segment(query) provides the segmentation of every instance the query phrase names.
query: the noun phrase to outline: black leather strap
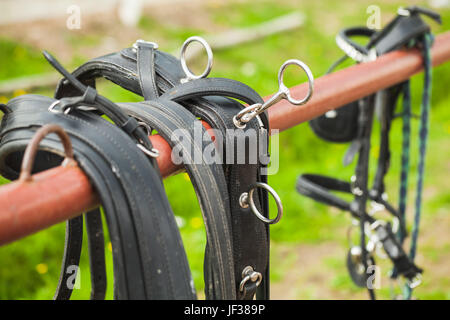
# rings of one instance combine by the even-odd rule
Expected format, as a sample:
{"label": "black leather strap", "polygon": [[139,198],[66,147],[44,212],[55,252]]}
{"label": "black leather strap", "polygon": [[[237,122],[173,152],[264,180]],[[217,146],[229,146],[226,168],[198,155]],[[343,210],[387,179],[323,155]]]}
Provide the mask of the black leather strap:
{"label": "black leather strap", "polygon": [[[73,71],[73,76],[80,80],[83,84],[95,87],[95,79],[100,78],[105,78],[117,84],[125,89],[142,96],[142,91],[140,83],[137,62],[137,52],[131,48],[126,48],[119,52],[110,54],[90,60]],[[154,59],[155,81],[159,92],[163,93],[180,82],[181,79],[185,77],[180,61],[171,55],[157,49],[154,53]],[[57,99],[62,97],[79,95],[79,91],[69,82],[65,78],[58,83],[55,95]]]}
{"label": "black leather strap", "polygon": [[358,36],[361,37],[366,37],[370,38],[374,35],[376,31],[372,29],[365,27],[349,27],[351,28],[346,28],[341,30],[338,34],[338,37],[343,40],[355,50],[359,52],[362,55],[368,55],[369,53],[369,48],[356,42],[352,40],[352,37]]}
{"label": "black leather strap", "polygon": [[[200,122],[189,112],[183,107],[174,102],[165,100],[157,100],[138,103],[124,103],[118,104],[124,111],[155,129],[170,143],[172,147],[179,146],[185,160],[184,166],[191,179],[199,201],[206,227],[207,241],[207,247],[205,257],[205,287],[206,299],[237,299],[233,284],[235,280],[233,266],[233,242],[231,236],[230,208],[226,181],[220,164],[214,163],[208,164],[203,157],[204,149],[213,145]],[[204,138],[200,141],[195,140],[195,130],[200,130]],[[176,136],[180,129],[185,129],[183,136]]]}
{"label": "black leather strap", "polygon": [[[56,100],[36,95],[25,95],[9,101],[8,106],[11,111],[3,117],[0,133],[0,172],[7,178],[17,178],[20,162],[14,161],[20,157],[37,127],[50,123],[59,124],[70,135],[76,158],[80,166],[88,176],[99,195],[106,215],[113,251],[115,297],[121,299],[191,299],[195,297],[192,281],[178,228],[163,189],[159,174],[148,159],[136,146],[132,139],[120,129],[97,115],[75,110],[68,115],[51,113],[46,110]],[[45,167],[46,159],[59,155],[62,151],[58,140],[50,135],[41,144],[42,151],[36,160],[37,167]]]}
{"label": "black leather strap", "polygon": [[76,108],[85,102],[89,104],[95,105],[99,112],[107,116],[118,126],[122,128],[139,143],[148,149],[152,149],[151,143],[144,129],[138,126],[136,122],[121,111],[117,106],[117,105],[108,99],[96,93],[96,91],[92,87],[86,86],[73,75],[66,70],[52,55],[45,51],[44,50],[44,55],[47,60],[56,70],[62,74],[73,87],[83,94],[81,99],[77,97],[67,97],[62,91],[60,101],[58,102],[63,104],[65,109],[61,111],[65,112],[70,107]]}
{"label": "black leather strap", "polygon": [[[106,274],[103,230],[100,210],[97,208],[90,211],[85,215],[87,231],[89,251],[91,276],[91,300],[104,300],[106,292]],[[60,276],[56,291],[54,298],[56,300],[69,300],[73,290],[73,283],[68,283],[68,281],[74,279],[74,272],[78,271],[82,248],[83,228],[83,216],[79,216],[67,221],[66,226],[66,235],[64,252]]]}
{"label": "black leather strap", "polygon": [[342,210],[351,211],[351,206],[350,202],[344,200],[332,194],[330,191],[336,191],[348,193],[351,193],[351,187],[349,182],[344,181],[320,175],[310,174],[303,174],[298,177],[296,187],[297,191],[301,194],[322,203],[333,206]]}
{"label": "black leather strap", "polygon": [[[373,226],[379,224],[375,230],[385,250],[395,267],[402,270],[402,275],[411,280],[422,272],[405,253],[400,243],[391,230],[389,225],[381,224],[365,213],[366,201],[370,199],[383,206],[386,210],[399,219],[401,234],[406,234],[405,222],[401,215],[383,196],[385,189],[384,178],[388,171],[390,162],[389,134],[395,106],[401,89],[405,84],[399,84],[377,93],[381,126],[381,136],[377,170],[372,189],[368,190],[367,184],[369,161],[370,135],[371,133],[374,95],[361,99],[335,111],[334,118],[326,120],[327,115],[319,117],[310,122],[312,128],[320,136],[328,140],[353,142],[344,157],[344,164],[349,164],[357,153],[359,156],[352,185],[343,183],[344,189],[340,186],[338,180],[315,175],[301,175],[297,182],[297,189],[300,193],[316,200],[351,212],[354,217],[360,219],[360,225],[362,260],[367,266],[365,238],[365,221],[369,222]],[[425,35],[430,32],[429,26],[421,19],[420,15],[425,14],[440,23],[440,15],[431,11],[416,7],[408,7],[399,11],[399,15],[395,18],[380,32],[376,32],[364,27],[347,28],[340,32],[337,38],[337,42],[347,55],[357,61],[361,62],[375,58],[369,54],[381,55],[396,49],[408,46],[419,45]],[[349,192],[355,191],[354,201],[349,203],[331,194],[330,190]],[[358,44],[350,38],[354,36],[364,36],[369,38],[368,43],[364,46]],[[351,133],[338,140],[333,137],[340,133],[339,127],[353,129],[345,131]],[[358,103],[358,110],[351,106]],[[330,70],[338,66],[336,62]],[[339,63],[345,60],[340,58]]]}
{"label": "black leather strap", "polygon": [[155,51],[157,47],[155,43],[141,41],[137,41],[137,65],[138,75],[140,82],[140,86],[142,94],[146,100],[152,100],[156,99],[159,95],[158,90],[156,83],[155,68]]}
{"label": "black leather strap", "polygon": [[88,241],[89,258],[91,279],[91,294],[90,296],[91,300],[102,300],[105,298],[107,285],[104,237],[100,208],[97,208],[85,214],[86,220],[86,226]]}
{"label": "black leather strap", "polygon": [[[61,270],[56,292],[54,296],[54,300],[69,300],[72,293],[73,287],[72,288],[73,283],[68,283],[71,278],[75,278],[73,273],[78,271],[82,247],[83,227],[83,219],[82,215],[66,221],[66,236]],[[72,267],[76,268],[73,270],[70,268]]]}
{"label": "black leather strap", "polygon": [[[224,132],[228,129],[236,129],[231,118],[244,107],[230,99],[217,97],[220,96],[236,98],[250,104],[263,102],[261,98],[254,90],[239,82],[227,79],[201,79],[180,84],[180,80],[185,77],[178,60],[159,51],[155,51],[155,81],[159,92],[164,93],[160,100],[170,100],[179,102],[189,110],[209,123],[215,128],[219,128]],[[269,297],[268,274],[268,228],[264,225],[257,227],[256,240],[260,239],[260,242],[247,236],[254,230],[255,223],[261,225],[261,221],[250,220],[243,223],[238,223],[242,216],[242,208],[236,208],[232,210],[233,232],[234,243],[247,243],[242,247],[234,250],[234,258],[243,263],[236,262],[235,269],[236,289],[240,281],[243,265],[251,264],[266,273],[259,290],[265,294],[259,294],[260,297]],[[75,70],[73,75],[86,84],[94,85],[95,78],[104,77],[126,89],[141,95],[145,95],[141,87],[142,77],[136,76],[139,62],[133,50],[125,49],[118,53],[109,55],[92,60]],[[266,164],[260,164],[251,168],[247,166],[224,166],[231,199],[230,206],[239,206],[238,196],[255,181],[266,181],[266,177],[260,174],[260,169]],[[268,215],[267,192],[258,189],[258,206],[262,205],[261,211]],[[56,92],[56,97],[70,94],[71,87],[62,81]],[[260,117],[265,129],[270,129],[266,113]],[[205,272],[209,273],[206,278],[214,278],[214,273],[209,265],[205,265]],[[213,297],[217,296],[213,289],[207,286],[207,297]],[[244,252],[252,252],[249,259],[242,258]],[[261,243],[258,247],[264,249],[254,250],[254,243]],[[256,125],[259,130],[256,120],[249,128]],[[245,216],[252,216],[248,209]],[[236,185],[241,185],[240,190],[236,190]],[[209,246],[206,251],[206,255],[210,253]],[[163,102],[164,107],[172,106]]]}
{"label": "black leather strap", "polygon": [[[403,9],[406,15],[398,15],[386,26],[380,32],[375,32],[375,30],[364,27],[357,27],[345,28],[339,32],[338,37],[347,43],[349,46],[363,55],[368,55],[371,48],[375,49],[378,56],[379,56],[407,45],[410,40],[418,38],[426,33],[430,32],[430,28],[422,19],[420,15],[425,14],[441,24],[440,16],[432,11],[413,6]],[[368,44],[364,46],[350,39],[356,36],[369,37]]]}
{"label": "black leather strap", "polygon": [[[238,145],[242,146],[242,137],[251,132],[260,133],[267,138],[268,131],[264,128],[268,128],[267,117],[262,129],[256,118],[251,121],[244,130],[236,131],[237,135],[229,136],[228,130],[236,130],[232,118],[243,108],[240,104],[226,97],[231,97],[239,99],[250,104],[261,103],[263,99],[251,89],[239,82],[227,79],[209,78],[187,82],[174,87],[161,96],[161,99],[171,99],[182,103],[196,116],[208,122],[214,129],[218,129],[226,139],[226,144],[234,146],[232,159],[226,152],[230,150],[225,150],[223,155],[224,169],[230,197],[231,215],[233,234],[236,288],[238,299],[253,299],[257,290],[255,283],[251,281],[247,282],[242,293],[239,288],[242,277],[242,273],[245,267],[250,266],[256,271],[263,274],[263,282],[259,289],[258,298],[269,299],[269,228],[252,213],[250,208],[242,208],[239,203],[239,198],[243,192],[248,192],[251,185],[258,181],[267,183],[267,177],[261,174],[261,170],[267,163],[261,163],[262,156],[268,157],[268,150],[259,148],[253,152],[248,144],[245,150],[246,154],[244,163],[238,164],[237,159]],[[258,197],[255,201],[258,209],[268,217],[268,196],[265,190],[258,189]],[[257,158],[256,162],[249,161],[253,157]]]}
{"label": "black leather strap", "polygon": [[408,280],[413,281],[417,276],[419,274],[423,272],[423,270],[415,265],[411,260],[403,249],[397,238],[392,231],[391,226],[388,224],[384,225],[380,225],[375,229],[377,236],[383,245],[385,251],[394,265],[397,272],[402,275]]}
{"label": "black leather strap", "polygon": [[[204,78],[177,85],[165,92],[162,96],[163,99],[167,99],[179,102],[185,102],[191,99],[206,97],[217,96],[238,99],[250,105],[259,103],[263,103],[261,96],[251,88],[241,82],[235,80],[222,78]],[[261,119],[266,129],[269,130],[269,125],[267,113],[265,112],[261,114]],[[235,115],[231,115],[232,118]]]}
{"label": "black leather strap", "polygon": [[378,55],[381,55],[399,48],[409,43],[412,39],[416,39],[430,32],[430,27],[422,20],[421,15],[425,15],[431,18],[437,22],[441,23],[440,15],[430,10],[429,10],[415,6],[411,6],[404,9],[405,13],[409,12],[405,15],[398,15],[382,30],[374,35],[368,44],[369,47],[375,47]]}

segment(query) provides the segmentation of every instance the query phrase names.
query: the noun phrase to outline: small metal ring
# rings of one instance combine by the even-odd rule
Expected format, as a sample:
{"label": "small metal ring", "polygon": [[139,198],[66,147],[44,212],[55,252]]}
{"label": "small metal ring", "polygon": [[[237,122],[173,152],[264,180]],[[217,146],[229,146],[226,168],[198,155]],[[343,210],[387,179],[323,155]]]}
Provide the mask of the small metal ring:
{"label": "small metal ring", "polygon": [[31,173],[34,163],[36,154],[40,143],[48,134],[52,133],[56,133],[59,137],[63,145],[65,157],[61,165],[64,166],[75,163],[72,145],[68,134],[64,130],[61,126],[54,124],[49,124],[44,126],[37,130],[35,134],[28,144],[24,154],[21,166],[21,170],[19,178],[20,181],[31,181],[32,178]]}
{"label": "small metal ring", "polygon": [[245,192],[241,194],[239,198],[239,203],[242,208],[247,208],[249,207],[248,200],[248,194],[249,193]]}
{"label": "small metal ring", "polygon": [[[280,221],[283,213],[283,209],[280,197],[278,195],[274,189],[265,183],[257,182],[251,186],[251,188],[248,193],[248,202],[252,211],[256,216],[258,218],[262,221],[268,224],[275,224]],[[258,210],[253,199],[253,192],[259,187],[265,189],[273,196],[276,202],[277,208],[277,216],[273,219],[268,218],[261,214]]]}
{"label": "small metal ring", "polygon": [[[187,78],[183,80],[186,81],[193,80],[207,77],[211,70],[213,62],[213,55],[212,50],[206,40],[198,36],[194,36],[187,39],[183,44],[181,50],[180,59],[182,68],[185,73]],[[206,68],[201,75],[194,75],[190,70],[187,65],[185,55],[186,50],[190,43],[194,42],[196,41],[202,44],[206,51],[208,59]]]}
{"label": "small metal ring", "polygon": [[152,132],[152,128],[146,123],[142,121],[138,121],[138,125],[142,127],[146,132],[148,136],[150,136]]}
{"label": "small metal ring", "polygon": [[250,116],[245,116],[249,114],[253,114],[257,115],[260,108],[261,108],[262,104],[258,103],[246,107],[233,117],[233,122],[237,128],[244,129],[249,121],[255,117],[255,116]]}
{"label": "small metal ring", "polygon": [[[278,74],[278,80],[280,91],[285,92],[286,98],[291,104],[298,105],[305,104],[312,96],[314,88],[314,77],[310,69],[306,64],[301,61],[297,59],[290,59],[285,62],[280,68]],[[307,95],[302,99],[298,100],[293,98],[292,97],[288,88],[284,84],[283,80],[284,70],[290,65],[296,65],[303,69],[306,74],[308,78],[308,82],[309,86]]]}
{"label": "small metal ring", "polygon": [[[262,281],[262,274],[259,272],[254,271],[254,269],[250,266],[246,266],[248,267],[245,267],[242,273],[242,277],[243,277],[242,281],[240,283],[239,287],[239,291],[242,292],[244,291],[244,287],[246,283],[250,280],[252,280],[254,283],[256,279],[256,287],[258,287]],[[255,280],[253,279],[254,277],[255,279]]]}

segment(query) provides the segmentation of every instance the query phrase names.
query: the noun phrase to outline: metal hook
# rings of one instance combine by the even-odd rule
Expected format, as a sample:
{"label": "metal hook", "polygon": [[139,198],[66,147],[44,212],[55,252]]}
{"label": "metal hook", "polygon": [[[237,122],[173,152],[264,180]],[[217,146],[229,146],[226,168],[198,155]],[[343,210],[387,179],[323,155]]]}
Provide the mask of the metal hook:
{"label": "metal hook", "polygon": [[74,154],[70,138],[68,134],[64,130],[61,126],[54,124],[47,124],[42,127],[38,130],[30,141],[24,153],[24,154],[21,166],[21,170],[19,178],[20,181],[31,181],[32,177],[31,174],[34,162],[39,146],[40,142],[49,134],[54,133],[58,135],[60,139],[64,149],[64,153],[65,157],[62,163],[62,166],[67,166],[72,165],[77,163],[74,159]]}
{"label": "metal hook", "polygon": [[149,137],[152,133],[152,128],[146,123],[142,121],[137,121],[138,125],[142,127],[146,132]]}
{"label": "metal hook", "polygon": [[[300,60],[294,59],[290,59],[283,63],[278,72],[278,78],[279,90],[272,97],[262,104],[255,104],[247,107],[240,111],[237,115],[233,117],[233,121],[236,127],[240,128],[244,128],[246,124],[255,117],[283,99],[287,100],[294,105],[301,105],[306,103],[312,96],[314,88],[314,78],[312,73],[308,66]],[[284,72],[289,65],[296,65],[303,69],[307,76],[309,85],[307,95],[302,99],[295,99],[291,96],[289,88],[284,84],[283,80]]]}
{"label": "metal hook", "polygon": [[[197,36],[192,36],[187,39],[183,44],[181,50],[180,59],[182,68],[186,75],[186,78],[180,80],[182,84],[188,81],[207,77],[211,70],[213,62],[213,55],[212,50],[210,46],[204,38]],[[203,73],[199,75],[194,75],[188,67],[187,64],[185,55],[187,47],[193,42],[199,42],[205,48],[208,58],[207,65]]]}

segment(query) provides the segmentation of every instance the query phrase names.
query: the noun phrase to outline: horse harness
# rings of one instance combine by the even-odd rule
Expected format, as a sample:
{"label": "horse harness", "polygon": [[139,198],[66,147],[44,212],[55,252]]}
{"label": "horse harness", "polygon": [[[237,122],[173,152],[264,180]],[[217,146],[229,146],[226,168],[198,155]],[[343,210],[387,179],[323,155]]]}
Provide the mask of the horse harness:
{"label": "horse harness", "polygon": [[[139,40],[132,47],[88,61],[70,74],[49,52],[44,52],[45,59],[64,77],[57,86],[54,99],[37,95],[24,95],[13,99],[0,107],[4,114],[0,129],[0,173],[11,180],[20,176],[20,164],[29,142],[36,132],[42,130],[46,133],[35,156],[33,172],[38,172],[58,165],[64,156],[69,157],[67,150],[63,150],[56,136],[61,132],[48,125],[61,127],[72,143],[72,157],[89,178],[100,198],[112,245],[114,272],[114,297],[118,299],[196,299],[196,292],[175,216],[165,193],[156,159],[160,153],[152,146],[149,136],[155,130],[179,152],[180,160],[189,176],[197,196],[205,225],[207,242],[204,263],[205,295],[207,299],[269,299],[269,225],[278,222],[282,214],[282,205],[274,190],[267,185],[266,170],[270,160],[268,149],[269,122],[265,110],[277,101],[264,102],[253,89],[238,81],[222,78],[206,78],[212,66],[212,53],[207,43],[200,37],[191,37],[183,44],[181,61],[159,49],[156,43]],[[91,299],[104,299],[106,291],[106,276],[103,227],[100,208],[85,213],[91,271]],[[70,266],[79,266],[83,232],[83,216],[68,219],[62,267],[54,299],[69,299],[72,292],[67,271]],[[142,102],[114,103],[96,91],[96,79],[102,77],[144,98]],[[184,56],[185,48],[193,41],[202,42],[208,54],[208,66],[202,75],[196,76],[188,69]],[[214,138],[221,134],[228,148],[211,148],[216,144],[198,119],[206,121],[214,130]],[[276,218],[269,218],[268,193],[274,194],[278,210]],[[312,78],[309,68],[297,59],[283,64],[279,74],[281,89],[283,69],[290,64],[300,65]],[[208,151],[215,161],[207,161],[202,155]],[[295,104],[305,103],[312,94],[312,86],[309,96]],[[285,92],[277,97],[292,100]],[[253,133],[256,141],[249,141]],[[195,138],[199,132],[202,139]]]}

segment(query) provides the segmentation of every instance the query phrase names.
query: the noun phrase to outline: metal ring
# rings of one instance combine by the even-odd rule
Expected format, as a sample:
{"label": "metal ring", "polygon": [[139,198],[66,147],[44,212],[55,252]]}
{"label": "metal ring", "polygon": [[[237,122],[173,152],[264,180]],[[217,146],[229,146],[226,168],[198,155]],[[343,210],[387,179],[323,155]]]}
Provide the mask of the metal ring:
{"label": "metal ring", "polygon": [[[211,48],[206,40],[198,36],[194,36],[189,38],[183,43],[180,56],[181,64],[182,68],[185,73],[187,78],[183,80],[187,81],[198,79],[207,77],[211,70],[213,61],[213,54]],[[208,59],[206,68],[202,74],[197,76],[192,73],[188,67],[186,62],[185,53],[187,48],[189,44],[196,41],[202,44],[206,51]]]}
{"label": "metal ring", "polygon": [[142,127],[146,132],[148,136],[150,136],[152,132],[152,128],[146,123],[142,121],[137,121],[138,125]]}
{"label": "metal ring", "polygon": [[259,272],[254,271],[254,269],[250,266],[246,266],[248,267],[245,267],[242,273],[243,278],[239,286],[239,291],[242,292],[244,291],[244,287],[246,283],[251,279],[254,283],[256,280],[256,287],[258,287],[262,281],[262,274]]}
{"label": "metal ring", "polygon": [[233,117],[233,122],[237,128],[243,129],[246,127],[246,123],[247,123],[257,115],[260,108],[261,108],[262,104],[258,103],[246,107]]}
{"label": "metal ring", "polygon": [[31,181],[32,178],[31,173],[34,163],[36,154],[40,143],[48,134],[52,133],[56,133],[59,137],[63,145],[65,157],[61,165],[64,166],[75,163],[72,145],[68,134],[64,130],[61,126],[54,124],[49,124],[44,126],[37,130],[35,134],[28,144],[24,154],[21,166],[21,170],[19,178],[20,181]]}
{"label": "metal ring", "polygon": [[153,148],[150,150],[143,145],[139,143],[137,146],[143,153],[150,157],[155,158],[157,158],[160,154],[158,149]]}
{"label": "metal ring", "polygon": [[248,200],[248,194],[249,193],[245,192],[241,194],[239,199],[239,203],[242,208],[247,208],[249,207]]}
{"label": "metal ring", "polygon": [[[287,100],[291,103],[295,105],[299,105],[304,104],[310,99],[313,93],[314,87],[314,77],[310,69],[306,64],[299,60],[295,59],[290,59],[285,62],[280,68],[278,74],[278,79],[280,90],[281,91],[285,92]],[[308,92],[306,96],[303,99],[299,100],[292,98],[289,89],[284,84],[283,80],[284,70],[290,65],[296,65],[303,69],[307,76],[309,85]]]}
{"label": "metal ring", "polygon": [[[274,189],[265,183],[257,182],[255,184],[254,183],[248,193],[248,202],[252,211],[256,216],[258,218],[262,221],[268,224],[276,224],[281,218],[283,213],[283,209],[280,197],[278,195]],[[254,202],[253,198],[253,194],[257,187],[259,187],[265,189],[273,196],[276,202],[277,208],[277,216],[273,219],[268,218],[261,214],[258,210]]]}

